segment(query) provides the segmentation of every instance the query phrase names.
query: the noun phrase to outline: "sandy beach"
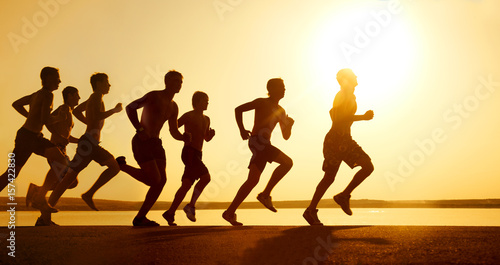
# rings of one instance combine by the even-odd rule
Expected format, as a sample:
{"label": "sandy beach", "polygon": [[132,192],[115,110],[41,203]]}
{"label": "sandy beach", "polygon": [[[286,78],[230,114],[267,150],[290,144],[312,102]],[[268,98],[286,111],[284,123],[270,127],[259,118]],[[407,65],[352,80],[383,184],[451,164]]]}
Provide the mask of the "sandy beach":
{"label": "sandy beach", "polygon": [[[320,227],[298,226],[245,226],[241,227],[219,226],[207,227],[201,226],[138,228],[123,226],[98,226],[94,227],[74,226],[63,227],[16,227],[14,231],[5,227],[0,228],[0,235],[2,248],[0,264],[194,264],[383,264],[465,264],[498,264],[500,260],[500,227],[457,227],[435,226],[328,226]],[[8,255],[7,240],[11,231],[15,232],[15,258]]]}

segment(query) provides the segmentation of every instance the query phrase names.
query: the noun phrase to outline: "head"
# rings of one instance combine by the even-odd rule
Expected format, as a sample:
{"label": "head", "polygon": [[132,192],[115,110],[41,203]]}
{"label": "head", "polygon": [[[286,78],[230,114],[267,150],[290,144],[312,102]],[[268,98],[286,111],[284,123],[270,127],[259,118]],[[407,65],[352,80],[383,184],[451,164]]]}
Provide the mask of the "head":
{"label": "head", "polygon": [[209,98],[207,94],[203,92],[199,91],[196,91],[193,95],[192,99],[192,103],[193,109],[198,110],[206,110],[208,106]]}
{"label": "head", "polygon": [[170,70],[165,76],[164,80],[166,89],[171,89],[176,93],[178,93],[180,90],[182,86],[183,81],[183,77],[182,74],[174,70]]}
{"label": "head", "polygon": [[96,73],[91,76],[90,81],[92,88],[94,92],[98,92],[103,94],[107,94],[109,91],[111,85],[109,84],[108,77],[105,73]]}
{"label": "head", "polygon": [[283,79],[279,78],[272,78],[274,79],[270,79],[267,83],[267,88],[269,97],[273,98],[277,98],[280,99],[284,97],[285,91],[285,87]]}
{"label": "head", "polygon": [[44,67],[41,71],[40,75],[42,86],[42,87],[50,89],[52,91],[57,90],[61,82],[60,80],[59,71],[57,68],[49,67]]}
{"label": "head", "polygon": [[337,74],[337,80],[343,90],[348,90],[352,92],[354,92],[354,88],[358,85],[357,81],[357,77],[350,68],[345,68],[345,69],[341,69]]}
{"label": "head", "polygon": [[70,86],[68,86],[64,88],[62,92],[64,103],[72,108],[78,105],[79,101],[80,98],[78,89],[74,87]]}

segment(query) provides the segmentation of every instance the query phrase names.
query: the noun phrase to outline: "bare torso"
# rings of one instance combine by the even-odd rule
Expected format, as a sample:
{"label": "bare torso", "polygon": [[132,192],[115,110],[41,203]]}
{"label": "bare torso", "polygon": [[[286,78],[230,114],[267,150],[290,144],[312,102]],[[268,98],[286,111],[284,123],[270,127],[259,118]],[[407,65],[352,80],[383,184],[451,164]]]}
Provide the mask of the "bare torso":
{"label": "bare torso", "polygon": [[330,110],[330,114],[332,121],[332,125],[331,129],[343,135],[350,135],[351,132],[350,129],[353,122],[352,117],[356,112],[357,108],[356,99],[354,94],[346,93],[340,90],[335,97],[332,109]]}
{"label": "bare torso", "polygon": [[59,115],[60,112],[65,113],[66,119],[59,122],[55,123],[50,126],[52,134],[51,137],[51,142],[57,145],[61,146],[65,146],[69,141],[70,134],[72,129],[74,125],[72,115],[72,108],[67,105],[62,105],[54,111],[53,115]]}
{"label": "bare torso", "polygon": [[257,135],[266,139],[269,140],[272,132],[278,122],[285,120],[286,114],[283,108],[278,104],[274,102],[268,98],[260,98],[255,101],[256,104],[254,122],[254,126],[252,130],[252,134],[253,136]]}
{"label": "bare torso", "polygon": [[184,124],[185,132],[191,133],[191,141],[188,145],[200,151],[202,151],[203,143],[208,133],[210,122],[209,118],[201,112],[190,111],[182,115],[179,119],[179,127]]}
{"label": "bare torso", "polygon": [[177,105],[171,98],[167,97],[165,91],[153,91],[148,93],[146,101],[143,107],[140,122],[142,126],[150,137],[159,138],[160,132],[163,126],[166,121],[173,117],[177,110]]}
{"label": "bare torso", "polygon": [[104,119],[98,118],[99,112],[104,112],[105,108],[104,103],[102,99],[103,94],[93,93],[89,98],[87,102],[86,111],[87,126],[86,133],[91,135],[92,137],[98,141],[100,140],[101,131],[103,127],[104,123]]}
{"label": "bare torso", "polygon": [[31,95],[31,99],[29,105],[29,112],[26,120],[23,127],[33,132],[38,133],[42,131],[44,125],[47,121],[49,115],[52,110],[53,102],[53,96],[52,92],[46,89],[40,89],[40,90]]}

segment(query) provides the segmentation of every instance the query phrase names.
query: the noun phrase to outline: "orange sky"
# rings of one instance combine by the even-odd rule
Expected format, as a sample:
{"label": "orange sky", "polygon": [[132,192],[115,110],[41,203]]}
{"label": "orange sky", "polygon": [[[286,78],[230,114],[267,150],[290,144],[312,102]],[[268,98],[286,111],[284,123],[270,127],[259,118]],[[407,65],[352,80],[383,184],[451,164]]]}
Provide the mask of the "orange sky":
{"label": "orange sky", "polygon": [[[6,156],[12,149],[16,132],[25,120],[10,106],[16,99],[40,89],[39,72],[46,65],[60,68],[62,83],[54,98],[55,108],[62,103],[61,89],[68,85],[76,86],[84,100],[91,94],[89,78],[93,72],[105,72],[110,76],[111,92],[103,98],[108,109],[118,102],[126,104],[153,89],[163,89],[162,77],[170,68],[180,71],[185,77],[182,90],[175,98],[181,114],[191,109],[191,97],[194,91],[201,90],[209,94],[210,102],[206,115],[210,116],[217,136],[204,146],[204,160],[212,175],[212,180],[201,200],[230,201],[246,177],[250,152],[239,135],[233,113],[236,106],[266,95],[265,84],[269,78],[283,77],[287,91],[281,104],[295,121],[291,139],[284,141],[278,128],[273,135],[272,142],[294,160],[294,167],[273,192],[273,200],[309,200],[322,175],[322,141],[331,125],[328,113],[338,86],[334,75],[340,68],[351,67],[359,77],[356,92],[359,114],[371,109],[376,113],[374,120],[355,123],[352,128],[354,138],[372,158],[376,170],[353,194],[353,199],[428,199],[499,198],[500,170],[496,167],[500,145],[499,105],[500,89],[500,20],[495,12],[500,6],[496,0],[354,1],[210,1],[194,4],[188,1],[45,1],[2,3],[0,54],[2,59],[0,85],[4,89],[0,101],[3,126],[0,135],[0,152]],[[130,143],[135,131],[123,112],[109,118],[103,131],[102,146],[116,156],[123,155],[134,165]],[[182,143],[172,139],[165,128],[162,134],[167,155],[167,184],[159,200],[171,200],[180,183],[183,167],[180,157]],[[95,198],[130,200],[143,200],[148,187],[121,173],[97,193]],[[30,182],[41,184],[48,166],[45,160],[34,155],[27,163],[17,182],[18,195],[23,197]],[[79,175],[80,185],[63,196],[77,197],[89,188],[103,169],[93,163]],[[329,197],[345,187],[355,172],[343,164],[334,184],[327,193]],[[251,201],[263,189],[276,164],[267,166],[256,189],[248,196]],[[72,135],[79,137],[85,130],[77,121]],[[246,126],[250,130],[253,117],[249,114],[244,116]],[[68,153],[73,156],[75,147],[70,145]]]}

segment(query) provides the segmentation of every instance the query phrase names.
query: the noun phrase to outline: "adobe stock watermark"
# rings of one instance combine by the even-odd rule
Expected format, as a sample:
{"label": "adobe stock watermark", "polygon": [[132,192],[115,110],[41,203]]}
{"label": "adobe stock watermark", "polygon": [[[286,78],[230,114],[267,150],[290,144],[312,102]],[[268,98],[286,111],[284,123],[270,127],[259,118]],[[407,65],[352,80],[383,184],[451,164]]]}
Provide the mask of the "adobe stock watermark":
{"label": "adobe stock watermark", "polygon": [[41,8],[35,12],[29,17],[23,16],[21,19],[22,25],[19,32],[10,32],[6,35],[16,55],[20,51],[20,47],[29,43],[29,41],[38,35],[40,29],[44,27],[49,23],[50,19],[55,17],[59,13],[61,6],[65,5],[71,1],[69,0],[39,0],[37,5]]}
{"label": "adobe stock watermark", "polygon": [[[149,92],[155,90],[160,90],[164,88],[164,77],[167,71],[162,71],[158,63],[155,67],[147,66],[145,68],[146,75],[142,79],[142,83],[133,87],[128,93],[122,93],[119,98],[115,98],[111,103],[110,106],[114,106],[118,103],[122,103],[123,107],[127,106],[131,102],[142,97]],[[126,111],[120,111],[113,119],[107,120],[102,130],[103,133],[110,134],[114,133],[116,129],[115,121],[117,120],[121,121],[128,120],[128,115],[127,117]],[[110,76],[111,83],[114,77]]]}
{"label": "adobe stock watermark", "polygon": [[230,13],[234,11],[236,7],[238,7],[244,1],[242,0],[214,0],[212,4],[214,8],[214,9],[218,16],[221,22],[225,20],[225,17],[226,13]]}
{"label": "adobe stock watermark", "polygon": [[304,259],[302,263],[304,265],[316,265],[321,264],[318,262],[323,262],[327,260],[329,256],[333,253],[333,249],[338,247],[340,243],[333,243],[331,235],[328,235],[325,240],[319,236],[315,239],[318,243],[313,252],[313,255]]}
{"label": "adobe stock watermark", "polygon": [[[200,196],[201,200],[197,203],[202,205],[218,197],[221,191],[227,187],[230,183],[232,178],[237,176],[243,173],[247,169],[246,165],[235,159],[230,159],[226,164],[224,169],[216,172],[215,174],[211,174],[211,182],[207,186],[204,191]],[[237,148],[239,155],[248,157],[252,152],[248,149],[248,141],[242,141]]]}
{"label": "adobe stock watermark", "polygon": [[383,29],[388,27],[391,23],[394,15],[401,13],[403,9],[399,0],[392,0],[387,2],[386,10],[374,11],[370,12],[372,19],[363,26],[354,28],[354,36],[351,42],[342,41],[339,46],[347,62],[350,63],[354,54],[361,54],[363,49],[368,47],[371,43],[373,39],[380,35]]}
{"label": "adobe stock watermark", "polygon": [[[438,145],[446,142],[448,138],[448,134],[445,128],[438,127],[433,130],[427,138],[423,139],[417,139],[414,141],[415,145],[414,149],[405,156],[398,156],[399,164],[397,170],[385,172],[384,176],[388,185],[393,193],[396,189],[396,185],[402,183],[415,172],[416,168],[424,164],[426,160],[436,152]],[[451,130],[456,130],[461,127],[465,119],[470,118],[475,111],[477,111],[481,103],[491,98],[492,96],[500,86],[500,82],[495,82],[491,74],[486,77],[478,77],[479,84],[474,88],[473,93],[467,96],[460,102],[447,109],[442,115],[445,124],[448,124]]]}

